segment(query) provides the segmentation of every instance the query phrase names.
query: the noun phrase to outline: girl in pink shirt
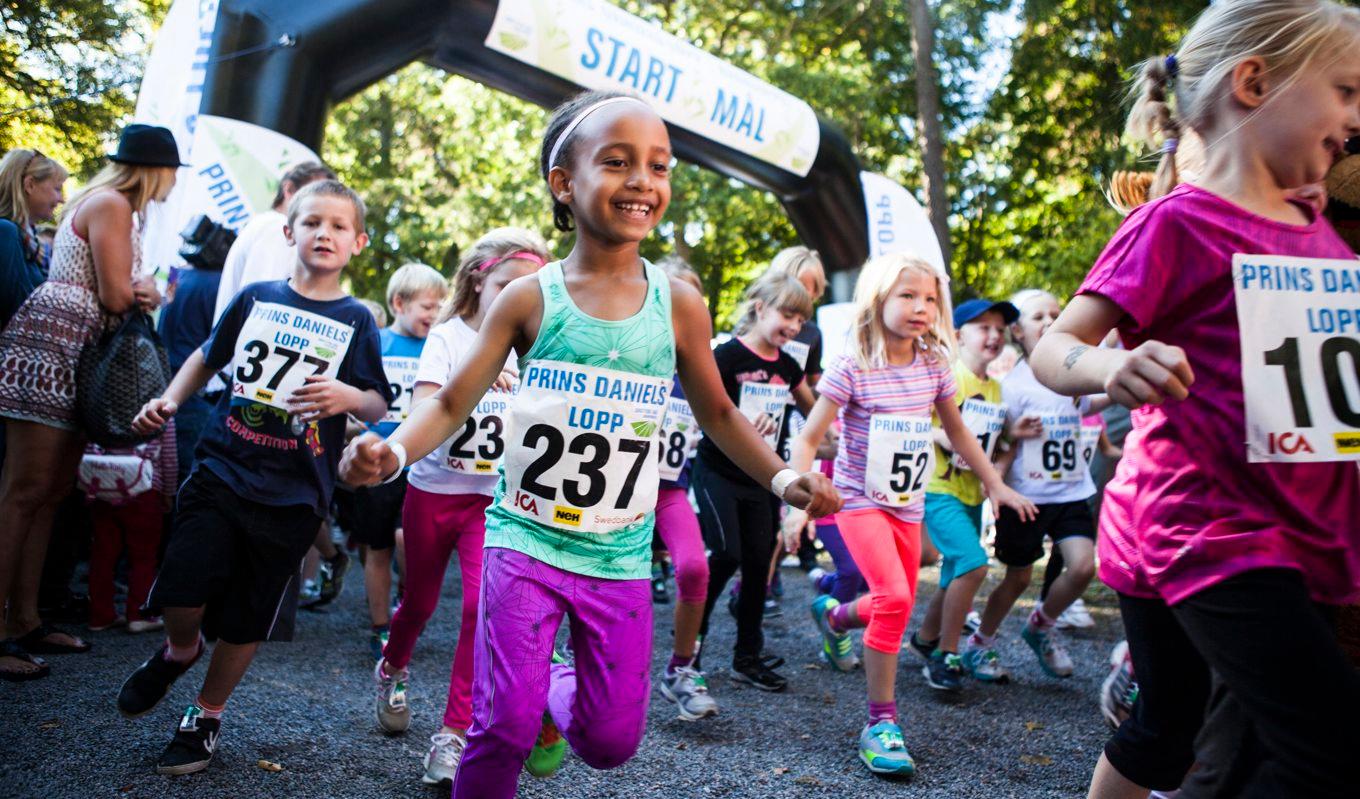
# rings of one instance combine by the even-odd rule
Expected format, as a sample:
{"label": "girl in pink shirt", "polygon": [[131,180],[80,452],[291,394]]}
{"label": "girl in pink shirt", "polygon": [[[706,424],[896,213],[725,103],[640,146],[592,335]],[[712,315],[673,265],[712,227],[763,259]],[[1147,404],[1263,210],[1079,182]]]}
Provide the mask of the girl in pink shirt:
{"label": "girl in pink shirt", "polygon": [[[1243,796],[1308,797],[1353,795],[1348,762],[1360,748],[1360,680],[1337,646],[1327,609],[1360,596],[1360,485],[1353,463],[1248,462],[1244,377],[1244,359],[1232,271],[1234,254],[1349,259],[1354,256],[1312,206],[1288,199],[1289,190],[1321,179],[1348,139],[1360,133],[1360,12],[1325,0],[1223,0],[1205,11],[1174,55],[1145,63],[1129,131],[1162,142],[1163,159],[1149,196],[1160,197],[1131,213],[1031,360],[1040,381],[1067,395],[1105,391],[1135,412],[1123,459],[1106,491],[1100,534],[1101,578],[1118,591],[1141,697],[1106,749],[1093,780],[1091,796],[1135,796],[1180,785],[1194,756],[1187,743],[1199,719],[1177,718],[1166,699],[1176,693],[1193,715],[1212,678],[1218,682],[1202,741],[1248,731],[1237,751],[1254,753],[1229,764],[1198,753],[1205,767],[1186,783],[1186,796],[1203,795],[1197,783],[1231,778]],[[1205,166],[1196,184],[1176,186],[1174,150],[1183,127],[1205,140]],[[1109,329],[1118,328],[1126,350],[1096,349]],[[1272,319],[1250,319],[1247,324],[1270,326]]]}

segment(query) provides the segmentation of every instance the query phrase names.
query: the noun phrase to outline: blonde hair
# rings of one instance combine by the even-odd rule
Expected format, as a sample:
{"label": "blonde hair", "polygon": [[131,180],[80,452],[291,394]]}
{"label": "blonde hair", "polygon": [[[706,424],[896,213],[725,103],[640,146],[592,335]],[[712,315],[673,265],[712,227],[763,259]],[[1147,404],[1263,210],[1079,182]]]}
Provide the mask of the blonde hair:
{"label": "blonde hair", "polygon": [[514,227],[500,227],[492,230],[484,235],[462,256],[452,279],[452,291],[439,311],[438,322],[442,323],[456,316],[464,318],[474,315],[478,309],[479,297],[478,289],[485,278],[491,272],[483,269],[484,264],[520,251],[533,253],[546,261],[551,257],[546,242],[540,234],[526,229]]}
{"label": "blonde hair", "polygon": [[704,290],[701,278],[691,265],[678,255],[671,254],[661,259],[657,264],[670,277],[688,282],[692,285],[702,294]]}
{"label": "blonde hair", "polygon": [[1212,120],[1212,109],[1233,70],[1244,58],[1261,57],[1268,71],[1282,78],[1291,78],[1317,60],[1329,58],[1355,45],[1360,33],[1360,9],[1348,8],[1330,0],[1219,0],[1202,13],[1171,58],[1158,57],[1142,62],[1130,94],[1135,98],[1127,123],[1127,134],[1137,142],[1154,146],[1161,142],[1162,156],[1147,193],[1151,200],[1169,193],[1179,181],[1176,153],[1183,128],[1196,129],[1203,134]]}
{"label": "blonde hair", "polygon": [[0,161],[0,218],[10,219],[22,230],[37,220],[30,219],[24,189],[24,180],[31,179],[38,184],[59,177],[64,182],[70,174],[62,165],[35,149],[17,148],[9,151]]}
{"label": "blonde hair", "polygon": [[938,301],[936,322],[917,342],[917,353],[941,363],[949,363],[956,348],[952,319],[952,309],[947,280],[940,271],[919,257],[901,252],[882,255],[866,262],[857,280],[853,298],[853,324],[849,347],[860,369],[879,368],[888,364],[886,344],[887,337],[882,317],[882,308],[893,287],[903,273],[923,274],[935,280]]}
{"label": "blonde hair", "polygon": [[356,298],[358,302],[366,308],[371,313],[379,327],[386,327],[388,323],[387,320],[387,314],[382,305],[375,301],[363,298]]}
{"label": "blonde hair", "polygon": [[176,167],[150,166],[113,162],[106,166],[66,203],[64,211],[77,208],[82,200],[98,191],[109,189],[119,192],[128,197],[134,213],[141,214],[153,200],[167,193],[167,186],[173,184],[176,174]]}
{"label": "blonde hair", "polygon": [[[1052,299],[1061,307],[1061,303],[1056,296],[1046,289],[1030,288],[1018,291],[1011,296],[1010,302],[1021,314],[1013,325],[1018,325],[1025,315],[1024,306],[1034,299],[1045,297]],[[1027,358],[1029,354],[1019,335],[1013,335],[1014,342],[1019,349],[1022,357]]]}
{"label": "blonde hair", "polygon": [[817,302],[826,293],[827,279],[824,267],[818,253],[804,246],[795,246],[781,250],[771,261],[770,270],[781,271],[796,279],[805,270],[811,271],[814,279],[813,302]]}
{"label": "blonde hair", "polygon": [[441,301],[448,293],[448,282],[440,272],[423,263],[411,262],[402,266],[393,273],[389,279],[386,292],[386,301],[388,309],[395,315],[394,299],[399,298],[408,301],[427,292],[436,293]]}
{"label": "blonde hair", "polygon": [[286,217],[288,226],[293,227],[302,203],[307,199],[314,196],[337,197],[349,201],[354,209],[356,233],[365,233],[366,219],[366,204],[357,192],[338,180],[322,179],[307,184],[294,193],[288,205]]}
{"label": "blonde hair", "polygon": [[770,268],[748,287],[741,315],[734,327],[734,335],[744,335],[752,329],[758,316],[757,305],[802,315],[805,320],[811,318],[813,307],[812,297],[801,283],[786,273]]}

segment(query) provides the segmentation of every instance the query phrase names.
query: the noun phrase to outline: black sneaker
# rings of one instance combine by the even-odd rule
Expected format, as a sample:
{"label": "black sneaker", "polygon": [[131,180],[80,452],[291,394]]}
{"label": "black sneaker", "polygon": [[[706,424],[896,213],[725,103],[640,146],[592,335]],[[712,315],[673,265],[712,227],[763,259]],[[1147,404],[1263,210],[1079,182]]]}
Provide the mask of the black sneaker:
{"label": "black sneaker", "polygon": [[320,594],[318,599],[312,606],[317,607],[327,604],[335,599],[341,592],[345,575],[350,565],[350,558],[343,548],[337,547],[336,555],[332,558],[326,559],[320,565],[318,577],[320,585]]}
{"label": "black sneaker", "polygon": [[201,708],[191,704],[186,710],[172,740],[157,762],[156,773],[166,775],[183,775],[205,770],[211,761],[218,741],[220,729],[220,719],[203,718]]}
{"label": "black sneaker", "polygon": [[909,636],[909,646],[924,660],[928,662],[938,647],[939,639],[928,641],[922,640],[916,631]]}
{"label": "black sneaker", "polygon": [[651,577],[651,588],[652,600],[654,604],[668,604],[670,600],[667,582],[666,569],[660,564],[654,563],[652,568]]}
{"label": "black sneaker", "polygon": [[119,692],[116,704],[121,714],[129,718],[137,718],[153,710],[162,700],[175,680],[189,670],[203,654],[205,647],[201,638],[198,653],[189,663],[177,663],[166,658],[168,645],[164,644],[126,679]]}
{"label": "black sneaker", "polygon": [[922,673],[931,688],[942,691],[957,692],[962,689],[962,683],[965,672],[962,660],[959,655],[936,649],[922,668]]}
{"label": "black sneaker", "polygon": [[760,658],[744,658],[734,661],[732,672],[732,679],[737,682],[749,684],[761,690],[772,692],[784,691],[787,686],[787,679],[766,666]]}

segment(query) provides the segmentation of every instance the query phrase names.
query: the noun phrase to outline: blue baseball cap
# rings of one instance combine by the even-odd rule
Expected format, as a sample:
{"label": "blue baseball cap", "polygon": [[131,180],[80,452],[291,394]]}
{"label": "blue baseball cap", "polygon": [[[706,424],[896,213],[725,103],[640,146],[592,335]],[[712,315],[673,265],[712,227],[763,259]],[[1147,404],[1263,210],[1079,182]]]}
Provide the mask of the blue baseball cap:
{"label": "blue baseball cap", "polygon": [[1020,316],[1019,310],[1011,303],[1007,301],[992,302],[986,299],[977,298],[966,301],[954,308],[953,323],[956,329],[974,320],[981,315],[989,311],[998,311],[1002,316],[1005,324],[1014,323]]}

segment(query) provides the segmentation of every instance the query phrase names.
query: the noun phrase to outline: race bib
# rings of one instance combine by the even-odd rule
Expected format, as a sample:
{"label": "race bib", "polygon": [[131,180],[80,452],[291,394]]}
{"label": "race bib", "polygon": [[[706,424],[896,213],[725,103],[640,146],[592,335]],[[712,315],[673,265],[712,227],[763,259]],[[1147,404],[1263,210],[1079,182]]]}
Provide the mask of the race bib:
{"label": "race bib", "polygon": [[353,335],[353,327],[324,316],[290,306],[273,303],[255,302],[239,333],[233,361],[235,365],[233,395],[287,411],[285,401],[291,393],[304,385],[307,377],[317,375],[336,377]]}
{"label": "race bib", "polygon": [[1080,432],[1080,447],[1083,461],[1088,469],[1093,461],[1098,446],[1102,428],[1097,426],[1089,426],[1083,425]]}
{"label": "race bib", "polygon": [[1360,461],[1360,262],[1236,254],[1233,258],[1233,275],[1241,345],[1248,462],[1297,462]]}
{"label": "race bib", "polygon": [[444,457],[440,459],[440,465],[448,471],[470,475],[490,475],[496,472],[506,451],[506,424],[513,393],[494,391],[486,394],[475,408],[460,430],[448,439],[444,448]]}
{"label": "race bib", "polygon": [[888,507],[905,507],[922,498],[934,467],[934,445],[932,435],[932,419],[928,416],[909,416],[882,414],[874,414],[870,419],[868,451],[865,474],[865,495],[874,503]]}
{"label": "race bib", "polygon": [[807,364],[810,353],[810,344],[794,340],[790,340],[783,345],[781,349],[795,359],[799,365],[800,369],[807,370]]}
{"label": "race bib", "polygon": [[764,383],[747,382],[742,384],[738,405],[739,411],[749,420],[753,421],[762,414],[768,415],[775,421],[775,431],[763,437],[766,442],[772,449],[776,446],[783,423],[784,412],[791,401],[791,394],[789,386]]}
{"label": "race bib", "polygon": [[670,397],[664,421],[660,431],[660,438],[658,473],[661,479],[673,481],[678,479],[687,461],[693,457],[701,436],[693,411],[687,400],[677,397]]}
{"label": "race bib", "polygon": [[1075,482],[1083,479],[1087,465],[1081,454],[1082,431],[1081,418],[1075,408],[1068,412],[1042,414],[1043,438],[1024,442],[1024,467],[1029,479],[1046,482]]}
{"label": "race bib", "polygon": [[[988,462],[992,459],[998,439],[1005,425],[1006,406],[974,398],[967,398],[960,409],[964,425],[977,439],[987,457]],[[951,455],[951,465],[957,469],[968,471],[972,470],[957,452]]]}
{"label": "race bib", "polygon": [[607,533],[635,524],[655,508],[658,488],[657,435],[667,408],[672,376],[656,377],[556,361],[538,360],[529,363],[521,376],[520,389],[511,406],[512,431],[505,457],[505,508],[520,516],[568,532]]}
{"label": "race bib", "polygon": [[405,421],[410,411],[413,391],[419,364],[419,358],[394,356],[384,356],[382,360],[385,374],[395,398],[389,406],[386,413],[381,421],[399,423]]}

